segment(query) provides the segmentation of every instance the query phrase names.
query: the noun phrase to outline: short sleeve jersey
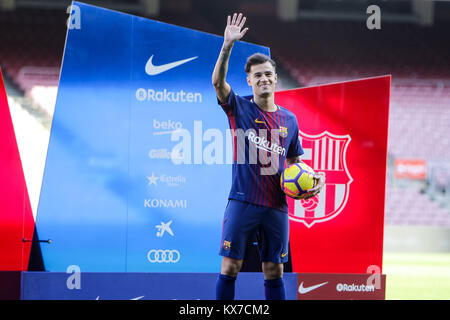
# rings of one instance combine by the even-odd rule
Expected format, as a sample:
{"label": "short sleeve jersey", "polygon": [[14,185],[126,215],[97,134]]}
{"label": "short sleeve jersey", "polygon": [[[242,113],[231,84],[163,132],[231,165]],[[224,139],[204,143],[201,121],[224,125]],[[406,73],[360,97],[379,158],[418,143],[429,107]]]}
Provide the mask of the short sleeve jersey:
{"label": "short sleeve jersey", "polygon": [[286,197],[280,186],[280,178],[285,166],[286,158],[301,156],[304,153],[298,137],[298,126],[296,116],[285,108],[278,106],[275,112],[267,112],[259,108],[253,100],[238,96],[231,90],[227,103],[220,104],[228,117],[233,139],[233,152],[232,183],[229,199],[245,201],[254,204],[269,207],[288,212]]}

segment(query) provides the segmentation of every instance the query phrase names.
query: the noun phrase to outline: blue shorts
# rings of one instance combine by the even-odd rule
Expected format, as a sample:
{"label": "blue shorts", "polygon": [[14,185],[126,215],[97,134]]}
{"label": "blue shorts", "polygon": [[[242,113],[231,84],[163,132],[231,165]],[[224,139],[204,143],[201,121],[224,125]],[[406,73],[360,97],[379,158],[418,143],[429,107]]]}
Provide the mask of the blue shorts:
{"label": "blue shorts", "polygon": [[259,249],[262,262],[284,263],[288,261],[289,239],[289,226],[288,215],[286,212],[264,206],[256,205],[246,202],[230,199],[227,206],[224,214],[221,244],[219,255],[232,258],[239,260],[243,260],[245,256],[245,250],[248,242],[253,240],[255,235],[259,233]]}

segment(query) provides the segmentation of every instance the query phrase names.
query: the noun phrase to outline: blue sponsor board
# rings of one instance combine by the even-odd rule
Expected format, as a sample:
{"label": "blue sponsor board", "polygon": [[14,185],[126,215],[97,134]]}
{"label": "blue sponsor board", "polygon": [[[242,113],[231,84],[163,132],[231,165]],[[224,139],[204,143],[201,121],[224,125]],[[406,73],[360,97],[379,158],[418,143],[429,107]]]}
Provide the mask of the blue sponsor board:
{"label": "blue sponsor board", "polygon": [[[223,41],[222,37],[76,2],[74,2],[69,22],[62,68],[36,222],[36,229],[40,239],[52,239],[51,243],[41,243],[43,261],[46,271],[64,272],[69,265],[77,265],[85,272],[217,272],[220,267],[219,249],[223,214],[231,182],[231,170],[232,150],[227,118],[217,103],[211,83],[211,75]],[[270,53],[268,48],[238,41],[234,46],[227,79],[235,91],[242,95],[252,94],[247,84],[244,69],[246,58],[255,52]]]}
{"label": "blue sponsor board", "polygon": [[[215,286],[217,278],[217,273],[137,273],[132,272],[118,273],[96,273],[84,272],[78,273],[72,272],[68,273],[60,272],[23,272],[22,300],[170,300],[174,299],[181,300],[215,300]],[[264,278],[262,273],[240,273],[236,282],[236,300],[264,300]],[[286,296],[288,300],[296,300],[297,274],[293,273],[285,273],[284,278],[286,290]]]}

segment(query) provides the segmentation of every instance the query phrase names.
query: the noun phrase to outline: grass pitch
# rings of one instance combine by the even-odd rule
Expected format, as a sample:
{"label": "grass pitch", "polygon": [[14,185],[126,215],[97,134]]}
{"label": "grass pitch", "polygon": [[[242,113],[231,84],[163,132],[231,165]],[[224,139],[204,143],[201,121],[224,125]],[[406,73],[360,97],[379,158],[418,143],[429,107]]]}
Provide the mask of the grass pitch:
{"label": "grass pitch", "polygon": [[450,300],[450,253],[384,253],[383,262],[383,274],[386,274],[386,300]]}

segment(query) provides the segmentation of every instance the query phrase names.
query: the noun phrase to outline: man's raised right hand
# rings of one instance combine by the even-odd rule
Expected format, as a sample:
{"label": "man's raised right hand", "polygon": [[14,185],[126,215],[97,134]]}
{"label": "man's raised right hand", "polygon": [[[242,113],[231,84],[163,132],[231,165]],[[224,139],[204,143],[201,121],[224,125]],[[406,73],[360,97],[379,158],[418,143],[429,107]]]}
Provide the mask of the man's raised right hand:
{"label": "man's raised right hand", "polygon": [[232,19],[229,15],[227,18],[227,25],[224,32],[224,45],[228,46],[233,45],[235,41],[240,40],[245,34],[247,32],[248,28],[244,28],[242,31],[242,29],[245,23],[246,19],[240,12],[238,16],[236,13],[234,13]]}

